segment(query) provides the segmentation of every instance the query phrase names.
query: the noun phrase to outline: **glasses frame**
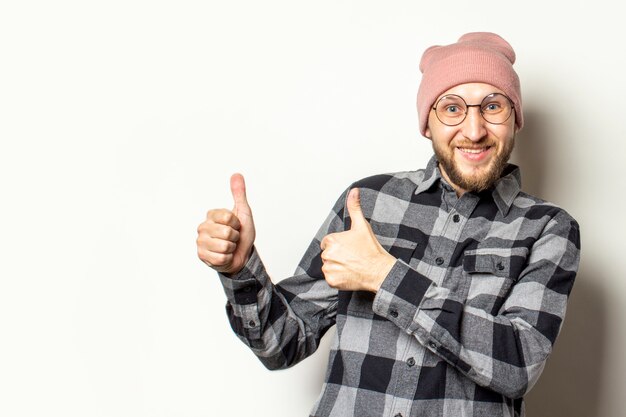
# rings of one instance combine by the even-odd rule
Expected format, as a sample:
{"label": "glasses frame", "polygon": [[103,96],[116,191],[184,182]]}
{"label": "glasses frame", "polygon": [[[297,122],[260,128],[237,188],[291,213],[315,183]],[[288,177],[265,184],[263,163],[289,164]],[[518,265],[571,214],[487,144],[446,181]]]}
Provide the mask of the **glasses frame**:
{"label": "glasses frame", "polygon": [[[478,107],[481,117],[487,122],[494,125],[501,125],[507,122],[515,111],[515,107],[513,101],[507,96],[504,94],[495,92],[487,95],[482,99],[480,104],[468,104],[461,96],[454,94],[447,94],[439,98],[435,103],[431,110],[435,111],[435,114],[438,120],[443,124],[447,126],[457,126],[463,123],[467,117],[470,107]],[[437,111],[437,106],[443,98],[452,97],[458,97],[465,105],[466,109],[463,117],[458,123],[452,124],[447,123],[441,120]],[[482,109],[484,101],[490,97],[494,96],[499,95],[505,97],[508,101],[511,107],[509,114],[506,119],[501,122],[497,123],[492,122],[486,119]]]}

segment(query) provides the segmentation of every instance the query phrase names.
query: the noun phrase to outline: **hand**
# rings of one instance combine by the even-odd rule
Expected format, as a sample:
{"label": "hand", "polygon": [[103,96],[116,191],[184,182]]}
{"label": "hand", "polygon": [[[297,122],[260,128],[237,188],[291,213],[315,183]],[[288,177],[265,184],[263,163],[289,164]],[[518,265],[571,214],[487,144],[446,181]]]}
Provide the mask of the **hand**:
{"label": "hand", "polygon": [[351,291],[363,290],[377,292],[385,278],[397,260],[383,248],[376,238],[370,225],[365,218],[361,209],[359,194],[359,188],[350,190],[347,200],[347,206],[351,221],[351,226],[350,230],[325,236],[321,243],[322,252],[321,257],[323,262],[322,271],[328,284],[334,288]]}
{"label": "hand", "polygon": [[256,233],[250,206],[247,201],[244,177],[240,174],[232,174],[230,181],[230,186],[234,201],[234,210],[218,209],[208,211],[205,221],[199,225],[198,230],[197,246],[199,258],[209,266],[219,272],[226,274],[233,274],[239,272],[245,265],[250,257]]}

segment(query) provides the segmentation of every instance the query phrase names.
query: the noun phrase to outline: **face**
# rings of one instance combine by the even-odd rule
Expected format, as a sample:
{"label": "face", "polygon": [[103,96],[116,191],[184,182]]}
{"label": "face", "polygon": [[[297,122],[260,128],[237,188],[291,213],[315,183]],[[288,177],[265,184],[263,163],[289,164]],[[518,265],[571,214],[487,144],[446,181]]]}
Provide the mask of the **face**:
{"label": "face", "polygon": [[[448,126],[440,122],[436,115],[434,109],[430,111],[425,135],[432,140],[434,152],[439,162],[439,167],[445,179],[454,187],[458,194],[468,191],[476,192],[486,190],[498,180],[507,163],[513,149],[516,130],[515,123],[515,111],[505,123],[497,125],[487,122],[481,115],[478,107],[468,107],[468,113],[464,121],[456,126]],[[463,98],[468,105],[480,104],[484,97],[492,93],[505,93],[491,85],[482,83],[468,83],[453,87],[439,96],[435,102],[442,96],[449,94],[455,94]]]}

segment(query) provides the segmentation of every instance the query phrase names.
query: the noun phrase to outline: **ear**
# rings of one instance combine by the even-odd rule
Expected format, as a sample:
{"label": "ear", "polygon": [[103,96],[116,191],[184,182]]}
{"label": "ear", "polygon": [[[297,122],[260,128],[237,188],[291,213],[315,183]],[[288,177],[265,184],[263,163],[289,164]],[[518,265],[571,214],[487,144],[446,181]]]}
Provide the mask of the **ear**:
{"label": "ear", "polygon": [[432,134],[430,129],[427,124],[427,126],[425,130],[424,136],[427,138],[432,140]]}
{"label": "ear", "polygon": [[521,130],[518,125],[517,122],[517,115],[515,111],[513,111],[513,115],[512,113],[513,118],[514,134],[516,134]]}

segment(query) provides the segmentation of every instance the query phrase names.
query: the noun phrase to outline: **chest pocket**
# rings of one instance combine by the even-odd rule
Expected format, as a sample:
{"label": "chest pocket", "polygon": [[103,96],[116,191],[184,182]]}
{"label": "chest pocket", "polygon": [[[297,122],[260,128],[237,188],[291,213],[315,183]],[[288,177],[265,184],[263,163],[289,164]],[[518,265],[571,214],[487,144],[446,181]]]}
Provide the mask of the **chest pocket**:
{"label": "chest pocket", "polygon": [[512,288],[517,281],[526,261],[525,250],[519,249],[481,248],[473,250],[469,250],[464,253],[463,264],[464,274],[468,284],[466,305],[484,310],[493,315],[497,314]]}

